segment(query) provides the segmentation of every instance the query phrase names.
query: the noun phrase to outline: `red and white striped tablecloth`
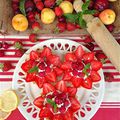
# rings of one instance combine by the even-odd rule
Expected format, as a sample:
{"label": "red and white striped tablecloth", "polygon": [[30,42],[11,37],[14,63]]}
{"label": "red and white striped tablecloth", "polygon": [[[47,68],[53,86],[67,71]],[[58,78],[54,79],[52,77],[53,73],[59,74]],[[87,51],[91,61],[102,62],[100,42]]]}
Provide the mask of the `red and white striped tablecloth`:
{"label": "red and white striped tablecloth", "polygon": [[[117,72],[112,64],[111,64],[109,60],[103,67],[103,71],[105,72],[109,72],[109,73],[114,75],[114,79],[111,82],[107,81],[106,82],[105,94],[104,99],[102,103],[100,108],[93,118],[90,120],[120,120],[120,73]],[[0,42],[3,41],[5,41],[11,44],[11,47],[6,50],[5,51],[5,55],[4,57],[0,57],[0,62],[6,61],[10,61],[14,67],[10,71],[6,72],[4,72],[0,71],[0,93],[4,90],[9,89],[11,88],[12,82],[12,78],[14,70],[15,67],[17,63],[20,58],[15,56],[14,54],[16,51],[12,45],[14,42],[15,41],[19,39],[11,38],[0,38]],[[12,112],[12,113],[7,120],[25,120],[25,119],[21,114],[18,109]],[[27,38],[25,39],[20,39],[23,43],[24,48],[27,49],[28,49],[34,45],[35,44],[31,43]],[[78,42],[82,44],[84,44],[84,43],[82,39],[75,39],[74,41]],[[101,50],[94,42],[95,46],[95,50],[93,51],[101,51]],[[44,39],[40,39],[36,44],[39,42],[46,40]]]}

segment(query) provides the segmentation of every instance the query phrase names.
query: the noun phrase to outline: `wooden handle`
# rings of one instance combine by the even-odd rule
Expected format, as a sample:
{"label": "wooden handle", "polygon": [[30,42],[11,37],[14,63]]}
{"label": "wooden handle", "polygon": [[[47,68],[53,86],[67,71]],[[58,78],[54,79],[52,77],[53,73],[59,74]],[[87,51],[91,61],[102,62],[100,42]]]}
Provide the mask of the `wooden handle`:
{"label": "wooden handle", "polygon": [[96,17],[97,18],[95,18],[89,22],[87,24],[87,28],[88,26],[87,30],[93,38],[95,41],[100,47],[110,60],[112,63],[120,73],[120,46],[109,31],[107,29],[104,25],[100,20],[100,19]]}

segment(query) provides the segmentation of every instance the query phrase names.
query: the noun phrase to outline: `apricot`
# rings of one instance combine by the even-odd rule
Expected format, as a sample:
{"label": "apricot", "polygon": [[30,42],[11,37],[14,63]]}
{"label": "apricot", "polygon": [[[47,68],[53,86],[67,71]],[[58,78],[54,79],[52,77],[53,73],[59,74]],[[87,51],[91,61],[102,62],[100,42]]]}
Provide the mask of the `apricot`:
{"label": "apricot", "polygon": [[20,31],[25,31],[28,27],[28,22],[27,18],[23,15],[22,14],[18,14],[14,16],[12,20],[12,25],[15,30]]}
{"label": "apricot", "polygon": [[59,6],[63,11],[63,13],[72,13],[73,11],[73,6],[71,2],[67,1],[63,1]]}
{"label": "apricot", "polygon": [[103,11],[99,14],[99,17],[104,24],[107,25],[111,24],[115,21],[116,15],[114,11],[110,9],[107,9]]}
{"label": "apricot", "polygon": [[53,10],[49,8],[44,8],[41,12],[41,21],[45,24],[50,24],[54,22],[55,18],[55,14]]}

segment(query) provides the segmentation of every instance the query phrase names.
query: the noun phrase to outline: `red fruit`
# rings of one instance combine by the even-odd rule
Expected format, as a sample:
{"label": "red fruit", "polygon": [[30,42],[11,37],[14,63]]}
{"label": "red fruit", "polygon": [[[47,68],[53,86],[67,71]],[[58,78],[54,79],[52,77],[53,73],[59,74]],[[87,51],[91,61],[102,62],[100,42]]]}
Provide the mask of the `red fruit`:
{"label": "red fruit", "polygon": [[36,75],[36,73],[28,73],[25,80],[27,81],[25,82],[30,82],[35,81]]}
{"label": "red fruit", "polygon": [[68,61],[61,64],[61,69],[65,70],[69,70],[72,66],[72,63]]}
{"label": "red fruit", "polygon": [[56,67],[55,69],[54,67],[54,70],[57,76],[59,76],[63,74],[63,70],[60,68]]}
{"label": "red fruit", "polygon": [[39,67],[40,70],[45,70],[45,63],[43,62],[41,62],[38,67]]}
{"label": "red fruit", "polygon": [[81,29],[80,25],[76,24],[76,28]]}
{"label": "red fruit", "polygon": [[42,0],[33,0],[35,4],[40,1]]}
{"label": "red fruit", "polygon": [[90,89],[92,88],[92,81],[91,77],[88,77],[84,80],[83,80],[81,85],[85,88]]}
{"label": "red fruit", "polygon": [[91,71],[90,75],[92,80],[92,82],[97,82],[101,80],[101,78],[98,72],[94,71]]}
{"label": "red fruit", "polygon": [[91,62],[91,66],[92,70],[93,70],[97,71],[102,68],[102,63],[101,62],[96,60],[92,60]]}
{"label": "red fruit", "polygon": [[61,114],[58,114],[54,115],[54,116],[52,120],[63,120],[63,118]]}
{"label": "red fruit", "polygon": [[39,53],[37,51],[33,51],[33,49],[30,53],[30,60],[38,60],[39,58]]}
{"label": "red fruit", "polygon": [[96,56],[97,59],[103,63],[105,63],[105,62],[107,58],[107,56],[105,54],[101,52],[97,52],[95,56]]}
{"label": "red fruit", "polygon": [[51,55],[52,53],[50,48],[48,47],[46,47],[42,50],[41,57],[47,57]]}
{"label": "red fruit", "polygon": [[51,82],[55,82],[56,81],[56,77],[57,77],[54,71],[53,71],[49,73],[47,73],[46,78],[48,80]]}
{"label": "red fruit", "polygon": [[40,96],[41,97],[37,97],[33,102],[33,104],[39,108],[42,108],[43,106],[43,105],[45,98],[44,98]]}
{"label": "red fruit", "polygon": [[91,62],[94,58],[94,52],[87,52],[89,53],[85,53],[83,56],[83,60],[86,62]]}
{"label": "red fruit", "polygon": [[67,90],[69,94],[69,96],[75,96],[77,92],[77,88],[72,87],[68,87]]}
{"label": "red fruit", "polygon": [[19,40],[17,41],[15,41],[13,45],[14,45],[15,49],[21,49],[23,46],[22,42]]}
{"label": "red fruit", "polygon": [[67,89],[65,81],[61,80],[58,82],[57,81],[56,88],[56,89],[62,92],[67,92]]}
{"label": "red fruit", "polygon": [[53,115],[49,108],[45,107],[41,109],[40,112],[39,117],[42,118],[51,118]]}
{"label": "red fruit", "polygon": [[61,8],[59,7],[55,7],[55,12],[56,16],[60,17],[61,16],[63,15],[63,12]]}
{"label": "red fruit", "polygon": [[38,22],[34,22],[32,25],[32,29],[36,32],[38,32],[41,28],[40,24]]}
{"label": "red fruit", "polygon": [[29,40],[32,42],[36,42],[37,40],[37,34],[32,33],[32,34],[29,35]]}
{"label": "red fruit", "polygon": [[61,106],[59,109],[60,113],[63,113],[61,114],[65,113],[66,109],[64,106]]}
{"label": "red fruit", "polygon": [[34,9],[34,4],[32,0],[27,0],[25,3],[25,10],[27,13],[33,11]]}
{"label": "red fruit", "polygon": [[24,49],[20,49],[16,51],[15,54],[16,57],[20,57],[24,54],[25,50]]}
{"label": "red fruit", "polygon": [[79,110],[81,106],[79,101],[74,97],[69,97],[71,104],[71,108],[73,112],[75,112]]}
{"label": "red fruit", "polygon": [[58,65],[60,62],[60,57],[56,55],[51,55],[47,57],[49,58],[48,59],[50,63],[54,65]]}
{"label": "red fruit", "polygon": [[63,120],[73,120],[73,113],[69,108],[64,115],[63,118]]}
{"label": "red fruit", "polygon": [[0,69],[3,71],[10,71],[8,70],[12,69],[13,66],[12,65],[10,61],[6,61],[2,63],[0,63]]}
{"label": "red fruit", "polygon": [[62,79],[66,81],[70,81],[72,77],[71,73],[69,72],[65,72],[65,74],[64,74]]}
{"label": "red fruit", "polygon": [[2,57],[6,54],[4,54],[4,50],[0,50],[0,57]]}
{"label": "red fruit", "polygon": [[96,0],[94,4],[94,8],[99,11],[102,11],[108,8],[109,7],[109,3],[108,0]]}
{"label": "red fruit", "polygon": [[87,36],[84,40],[85,43],[88,43],[93,42],[93,39],[89,36]]}
{"label": "red fruit", "polygon": [[45,0],[44,3],[45,7],[50,8],[54,6],[55,4],[55,0]]}
{"label": "red fruit", "polygon": [[65,59],[66,61],[70,61],[73,62],[77,60],[76,56],[74,55],[76,54],[70,53],[66,53],[65,55]]}
{"label": "red fruit", "polygon": [[60,32],[64,32],[66,29],[66,23],[60,22],[58,24],[57,22],[57,27],[59,31]]}
{"label": "red fruit", "polygon": [[109,31],[112,32],[113,32],[113,31],[115,27],[112,23],[111,25],[108,25],[106,26]]}
{"label": "red fruit", "polygon": [[8,49],[10,46],[8,43],[4,42],[3,41],[2,46],[4,49]]}
{"label": "red fruit", "polygon": [[74,77],[73,76],[71,80],[73,85],[73,86],[77,88],[80,87],[83,80],[83,78]]}
{"label": "red fruit", "polygon": [[70,31],[74,31],[76,29],[76,25],[72,23],[68,22],[67,25],[67,30]]}
{"label": "red fruit", "polygon": [[78,46],[76,50],[75,49],[75,54],[78,59],[82,58],[82,57],[84,54],[85,53],[82,47],[83,46]]}
{"label": "red fruit", "polygon": [[89,43],[84,46],[86,47],[91,51],[93,51],[95,46],[94,45],[93,43]]}
{"label": "red fruit", "polygon": [[36,1],[36,6],[38,10],[42,10],[44,7],[44,5],[42,1],[38,1],[37,3]]}
{"label": "red fruit", "polygon": [[43,94],[47,94],[47,93],[55,91],[54,85],[53,87],[50,83],[44,83],[43,88]]}
{"label": "red fruit", "polygon": [[40,89],[41,88],[42,88],[43,85],[46,81],[44,77],[35,76],[35,78],[34,78],[36,83]]}
{"label": "red fruit", "polygon": [[62,23],[65,23],[66,22],[66,18],[64,16],[60,16],[59,18],[58,16],[58,21]]}

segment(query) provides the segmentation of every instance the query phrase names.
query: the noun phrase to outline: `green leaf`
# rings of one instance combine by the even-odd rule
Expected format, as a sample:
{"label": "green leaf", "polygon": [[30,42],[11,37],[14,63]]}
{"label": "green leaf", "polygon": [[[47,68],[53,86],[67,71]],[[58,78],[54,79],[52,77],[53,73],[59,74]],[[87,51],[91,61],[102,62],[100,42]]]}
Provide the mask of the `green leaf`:
{"label": "green leaf", "polygon": [[82,6],[82,11],[88,10],[89,4],[90,6],[90,0],[86,0],[85,4],[84,2]]}
{"label": "green leaf", "polygon": [[91,64],[89,63],[85,65],[83,71],[82,72],[87,76],[88,76],[88,72],[87,71],[90,67]]}
{"label": "green leaf", "polygon": [[25,0],[20,0],[19,7],[20,10],[23,15],[26,16],[25,5]]}
{"label": "green leaf", "polygon": [[85,69],[89,69],[91,64],[89,63],[84,66]]}
{"label": "green leaf", "polygon": [[54,107],[54,112],[57,112],[57,105],[55,103],[53,107]]}
{"label": "green leaf", "polygon": [[54,112],[58,111],[57,110],[57,105],[53,100],[49,99],[47,99],[47,102],[54,108]]}
{"label": "green leaf", "polygon": [[31,73],[38,72],[38,68],[39,67],[35,66],[29,70],[28,73]]}
{"label": "green leaf", "polygon": [[59,6],[63,0],[56,0],[56,5]]}
{"label": "green leaf", "polygon": [[89,14],[93,15],[98,11],[94,10],[86,10],[82,12],[84,13],[82,14]]}

